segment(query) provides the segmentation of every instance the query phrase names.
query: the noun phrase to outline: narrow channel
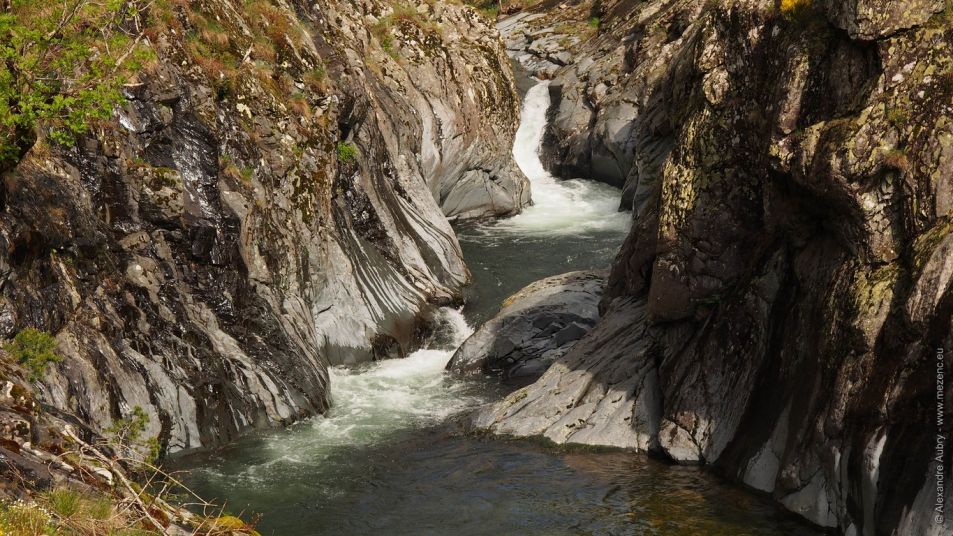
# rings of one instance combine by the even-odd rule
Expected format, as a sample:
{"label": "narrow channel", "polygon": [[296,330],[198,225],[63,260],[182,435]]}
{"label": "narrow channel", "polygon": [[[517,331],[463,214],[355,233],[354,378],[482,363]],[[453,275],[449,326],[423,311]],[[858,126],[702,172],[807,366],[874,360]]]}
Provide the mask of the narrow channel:
{"label": "narrow channel", "polygon": [[443,368],[457,346],[472,332],[472,327],[494,315],[504,297],[538,278],[574,270],[608,268],[625,235],[631,215],[617,212],[621,192],[606,185],[584,180],[557,181],[545,171],[538,155],[546,123],[550,92],[544,82],[528,90],[513,155],[531,181],[535,204],[513,219],[458,228],[462,248],[474,277],[465,310],[442,309],[439,327],[425,347],[404,359],[331,370],[332,410],[326,415],[283,430],[250,437],[221,450],[194,455],[179,461],[176,468],[188,470],[187,483],[203,496],[225,502],[230,513],[262,513],[259,529],[263,535],[454,535],[507,535],[660,534],[749,535],[816,534],[780,513],[771,503],[737,488],[725,485],[699,468],[669,465],[629,452],[555,447],[532,441],[477,437],[461,433],[452,418],[501,395],[501,387],[488,380],[461,380],[447,376]]}

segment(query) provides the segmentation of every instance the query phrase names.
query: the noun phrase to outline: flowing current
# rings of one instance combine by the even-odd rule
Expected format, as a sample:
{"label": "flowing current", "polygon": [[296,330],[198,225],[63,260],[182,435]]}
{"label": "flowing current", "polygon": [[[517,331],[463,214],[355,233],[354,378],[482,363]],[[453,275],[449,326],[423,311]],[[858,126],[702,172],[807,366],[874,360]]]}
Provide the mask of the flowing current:
{"label": "flowing current", "polygon": [[445,374],[444,365],[476,325],[494,314],[505,297],[538,278],[574,270],[608,268],[627,231],[630,215],[618,212],[620,190],[584,180],[557,181],[544,168],[538,156],[550,103],[547,83],[539,83],[527,92],[513,156],[532,184],[534,205],[509,220],[458,228],[458,235],[474,279],[465,311],[447,308],[440,310],[437,330],[425,346],[404,359],[384,361],[355,368],[332,367],[329,375],[334,405],[328,414],[280,431],[250,437],[228,447],[179,459],[175,468],[188,470],[187,483],[202,495],[225,503],[228,511],[249,517],[261,512],[260,532],[265,535],[451,535],[455,536],[500,535],[664,534],[749,535],[814,534],[781,517],[769,503],[719,483],[698,468],[669,466],[632,453],[592,451],[547,447],[534,442],[472,437],[447,422],[455,415],[501,396],[500,386],[490,381],[456,379]]}
{"label": "flowing current", "polygon": [[513,155],[518,165],[531,182],[533,204],[517,216],[499,222],[484,229],[489,234],[495,233],[501,236],[542,235],[550,238],[562,235],[590,236],[594,233],[611,233],[614,239],[616,248],[620,245],[620,237],[627,229],[630,222],[630,214],[619,211],[620,193],[618,189],[598,182],[576,179],[559,181],[546,171],[540,158],[540,149],[547,124],[547,112],[550,106],[549,86],[545,81],[536,85],[527,92],[522,111],[522,121],[515,137]]}

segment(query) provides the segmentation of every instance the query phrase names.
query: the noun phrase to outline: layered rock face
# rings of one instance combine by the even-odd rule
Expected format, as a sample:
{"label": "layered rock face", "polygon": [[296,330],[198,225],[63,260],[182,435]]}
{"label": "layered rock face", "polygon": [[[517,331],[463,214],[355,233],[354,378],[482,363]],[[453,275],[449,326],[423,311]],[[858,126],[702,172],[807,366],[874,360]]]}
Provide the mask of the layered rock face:
{"label": "layered rock face", "polygon": [[[612,271],[599,324],[535,383],[475,417],[480,426],[517,435],[543,434],[556,441],[627,446],[653,450],[679,461],[707,463],[726,476],[773,495],[785,507],[817,524],[851,534],[950,534],[953,523],[934,523],[937,463],[950,468],[950,449],[937,451],[938,435],[952,436],[949,405],[938,404],[938,370],[950,370],[953,257],[953,122],[953,23],[940,2],[784,2],[750,0],[707,2],[606,0],[522,18],[520,36],[504,36],[528,65],[546,59],[519,44],[529,34],[572,28],[589,33],[551,76],[555,101],[547,157],[556,173],[592,177],[624,186],[624,204],[634,208],[634,226]],[[586,27],[586,18],[600,16],[598,32]],[[948,485],[938,495],[953,498]]]}
{"label": "layered rock face", "polygon": [[290,421],[328,408],[327,365],[403,355],[417,342],[432,305],[456,301],[469,276],[447,217],[483,217],[517,212],[529,199],[526,183],[509,153],[520,105],[496,31],[468,7],[439,3],[410,5],[377,1],[262,2],[212,1],[154,3],[146,36],[158,59],[125,88],[129,103],[72,148],[59,149],[40,142],[4,180],[0,232],[0,270],[3,274],[0,335],[7,338],[29,325],[56,334],[64,361],[51,369],[40,387],[42,399],[101,430],[139,406],[151,417],[145,436],[158,436],[166,450],[188,449],[223,442],[250,428]]}

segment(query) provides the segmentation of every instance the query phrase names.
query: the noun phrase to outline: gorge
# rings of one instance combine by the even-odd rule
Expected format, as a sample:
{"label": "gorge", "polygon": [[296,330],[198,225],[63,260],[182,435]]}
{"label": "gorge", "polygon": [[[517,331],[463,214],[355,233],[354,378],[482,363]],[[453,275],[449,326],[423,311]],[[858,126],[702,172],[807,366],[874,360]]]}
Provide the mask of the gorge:
{"label": "gorge", "polygon": [[[135,20],[147,61],[121,88],[121,105],[66,144],[37,126],[36,142],[4,174],[0,219],[0,337],[9,341],[0,360],[0,530],[7,530],[4,496],[39,501],[62,486],[105,493],[134,473],[136,463],[117,457],[123,448],[161,457],[169,471],[188,469],[185,485],[245,519],[260,511],[259,523],[204,521],[163,501],[142,505],[141,529],[158,534],[748,534],[953,535],[953,521],[935,509],[953,497],[941,480],[953,459],[936,445],[953,432],[942,371],[951,369],[953,286],[953,8],[942,0],[546,0],[468,5],[451,1],[155,0]],[[26,332],[54,342],[56,358],[35,368],[16,341]],[[123,501],[139,503],[146,492],[129,485]],[[118,458],[105,468],[93,451]]]}
{"label": "gorge", "polygon": [[[612,214],[622,192],[593,182],[558,183],[543,170],[537,154],[549,104],[547,85],[540,84],[529,91],[514,149],[517,161],[530,179],[535,202],[518,217],[459,229],[465,258],[479,255],[479,267],[491,275],[475,278],[464,314],[450,307],[441,311],[441,325],[423,348],[400,360],[389,360],[360,368],[332,367],[330,376],[333,405],[327,416],[278,433],[249,438],[225,450],[185,459],[179,469],[190,471],[189,484],[204,496],[226,501],[230,509],[262,511],[262,534],[519,534],[560,535],[591,531],[614,534],[660,529],[679,533],[701,530],[706,534],[816,534],[808,528],[783,517],[766,502],[720,483],[695,468],[670,468],[647,458],[624,454],[552,449],[530,443],[478,439],[445,422],[500,396],[502,389],[481,378],[454,379],[443,371],[454,350],[474,331],[468,326],[492,315],[501,300],[532,279],[568,269],[594,269],[607,264],[625,236],[630,214]],[[668,497],[686,494],[678,518],[669,511]]]}

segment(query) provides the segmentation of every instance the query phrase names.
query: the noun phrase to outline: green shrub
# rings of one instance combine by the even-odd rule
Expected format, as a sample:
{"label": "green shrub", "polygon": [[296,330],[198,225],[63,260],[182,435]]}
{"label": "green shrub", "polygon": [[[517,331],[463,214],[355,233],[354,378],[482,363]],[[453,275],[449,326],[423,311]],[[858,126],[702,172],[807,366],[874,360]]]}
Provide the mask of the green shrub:
{"label": "green shrub", "polygon": [[57,344],[53,336],[48,333],[31,328],[26,328],[18,333],[10,343],[6,344],[4,348],[16,361],[30,370],[31,374],[30,380],[36,382],[44,377],[48,364],[62,361],[62,357],[55,352]]}
{"label": "green shrub", "polygon": [[597,29],[600,27],[601,23],[601,18],[599,17],[591,17],[588,21],[588,27]]}
{"label": "green shrub", "polygon": [[130,35],[131,21],[141,15],[145,0],[113,1],[78,0],[70,2],[40,2],[14,1],[0,15],[0,54],[6,60],[0,63],[0,170],[9,169],[36,143],[38,130],[47,132],[50,140],[62,144],[71,144],[95,123],[109,118],[115,106],[123,101],[120,86],[156,56],[137,35]]}
{"label": "green shrub", "polygon": [[150,420],[149,416],[141,406],[135,406],[130,416],[114,421],[112,425],[104,431],[110,436],[110,441],[114,444],[134,450],[146,450],[147,452],[143,461],[150,464],[154,463],[158,459],[160,452],[160,445],[157,438],[142,438]]}
{"label": "green shrub", "polygon": [[355,161],[358,155],[357,148],[352,144],[345,142],[338,142],[337,147],[337,156],[339,160],[344,163],[351,163]]}

